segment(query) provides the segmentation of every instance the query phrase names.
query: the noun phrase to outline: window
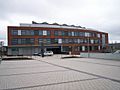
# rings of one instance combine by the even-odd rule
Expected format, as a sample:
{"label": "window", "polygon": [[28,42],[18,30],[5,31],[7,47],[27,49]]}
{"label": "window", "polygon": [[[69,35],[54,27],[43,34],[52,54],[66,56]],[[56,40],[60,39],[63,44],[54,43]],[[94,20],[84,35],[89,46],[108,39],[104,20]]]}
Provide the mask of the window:
{"label": "window", "polygon": [[61,31],[58,31],[58,35],[61,36],[65,34]]}
{"label": "window", "polygon": [[100,38],[100,34],[97,34],[97,37]]}
{"label": "window", "polygon": [[55,44],[58,44],[58,39],[56,37],[54,40]]}
{"label": "window", "polygon": [[84,40],[82,39],[80,39],[80,43],[84,43]]}
{"label": "window", "polygon": [[80,48],[77,46],[75,46],[74,49],[74,51],[79,51]]}
{"label": "window", "polygon": [[74,32],[75,37],[76,36],[79,36],[79,32]]}
{"label": "window", "polygon": [[45,30],[43,30],[43,35],[47,35],[47,31]]}
{"label": "window", "polygon": [[64,31],[66,37],[67,35],[68,37],[68,31]]}
{"label": "window", "polygon": [[82,51],[85,51],[85,46],[82,46]]}
{"label": "window", "polygon": [[77,39],[73,39],[74,43],[78,43],[78,40]]}
{"label": "window", "polygon": [[12,38],[12,45],[17,45],[18,43],[18,39],[14,38],[13,40]]}
{"label": "window", "polygon": [[34,35],[34,30],[21,30],[21,35]]}
{"label": "window", "polygon": [[21,35],[26,35],[26,31],[25,30],[21,30]]}
{"label": "window", "polygon": [[65,36],[65,32],[64,31],[60,31],[62,32],[62,36]]}
{"label": "window", "polygon": [[95,45],[96,44],[100,44],[102,42],[99,40],[94,40]]}
{"label": "window", "polygon": [[18,51],[18,48],[12,48],[12,51]]}
{"label": "window", "polygon": [[42,36],[43,35],[43,31],[41,30],[39,30],[39,35]]}
{"label": "window", "polygon": [[21,35],[21,30],[18,30],[18,35]]}
{"label": "window", "polygon": [[67,46],[63,46],[62,48],[62,52],[68,52],[69,51],[69,47]]}
{"label": "window", "polygon": [[47,44],[51,44],[51,39],[47,38],[44,39],[40,38],[39,37],[38,42],[39,44],[43,44],[41,43]]}
{"label": "window", "polygon": [[102,34],[102,47],[105,47],[106,42],[105,44],[106,41],[105,38],[106,40],[105,34]]}
{"label": "window", "polygon": [[72,32],[68,32],[68,36],[72,36]]}
{"label": "window", "polygon": [[88,37],[90,36],[90,33],[86,32],[85,31],[85,36]]}
{"label": "window", "polygon": [[32,38],[28,39],[30,40],[30,44],[34,44],[34,39]]}
{"label": "window", "polygon": [[94,44],[94,40],[92,38],[91,40],[91,44]]}
{"label": "window", "polygon": [[74,32],[72,32],[72,36],[74,36]]}
{"label": "window", "polygon": [[21,44],[26,44],[26,39],[24,38],[21,39]]}
{"label": "window", "polygon": [[84,39],[84,43],[88,43],[88,39]]}
{"label": "window", "polygon": [[34,39],[32,38],[26,38],[25,40],[25,44],[32,44],[30,45],[34,44]]}
{"label": "window", "polygon": [[14,38],[16,39],[12,39],[12,45],[16,45],[23,44],[21,45],[30,44],[34,44],[34,39],[32,38],[18,38],[20,39]]}
{"label": "window", "polygon": [[79,36],[85,36],[85,33],[83,32],[79,32]]}
{"label": "window", "polygon": [[51,44],[51,39],[47,38],[48,39],[44,39],[45,44]]}
{"label": "window", "polygon": [[18,30],[13,30],[11,31],[12,35],[18,35]]}
{"label": "window", "polygon": [[79,49],[79,51],[82,51],[82,46],[80,46]]}
{"label": "window", "polygon": [[34,30],[34,35],[39,35],[39,30]]}
{"label": "window", "polygon": [[64,44],[69,43],[68,39],[64,39],[66,38],[62,39],[62,41]]}
{"label": "window", "polygon": [[54,35],[57,36],[58,36],[58,31],[54,31]]}
{"label": "window", "polygon": [[50,36],[51,34],[51,32],[49,31],[47,31],[47,36]]}
{"label": "window", "polygon": [[98,46],[94,46],[94,50],[98,50]]}
{"label": "window", "polygon": [[69,41],[69,43],[73,43],[73,39],[69,39],[68,43]]}
{"label": "window", "polygon": [[21,39],[18,39],[18,44],[21,44]]}
{"label": "window", "polygon": [[39,38],[38,41],[39,44],[42,44],[43,40],[44,39]]}
{"label": "window", "polygon": [[62,43],[62,39],[58,39],[58,43],[61,44]]}
{"label": "window", "polygon": [[54,44],[58,44],[58,38],[54,38],[56,39],[51,39],[51,43]]}

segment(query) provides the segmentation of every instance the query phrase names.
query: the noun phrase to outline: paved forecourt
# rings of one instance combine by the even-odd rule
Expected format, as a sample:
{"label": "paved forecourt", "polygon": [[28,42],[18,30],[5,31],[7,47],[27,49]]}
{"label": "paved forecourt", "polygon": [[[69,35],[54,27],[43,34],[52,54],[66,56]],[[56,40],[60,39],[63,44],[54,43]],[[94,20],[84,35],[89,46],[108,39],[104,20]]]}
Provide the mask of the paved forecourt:
{"label": "paved forecourt", "polygon": [[34,60],[24,60],[2,61],[2,63],[0,65],[0,90],[15,90],[19,89],[24,90],[120,90],[120,61],[106,60],[98,59],[78,58],[71,58],[61,59],[62,56],[60,55],[55,55],[53,56],[41,58],[40,56],[33,56]]}

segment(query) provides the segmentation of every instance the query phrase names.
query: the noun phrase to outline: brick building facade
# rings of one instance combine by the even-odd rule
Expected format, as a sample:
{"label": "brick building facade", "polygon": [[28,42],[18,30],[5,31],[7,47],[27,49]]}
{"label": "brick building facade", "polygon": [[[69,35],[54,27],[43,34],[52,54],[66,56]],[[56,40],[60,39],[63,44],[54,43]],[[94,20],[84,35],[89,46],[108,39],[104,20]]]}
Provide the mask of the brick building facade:
{"label": "brick building facade", "polygon": [[71,52],[75,54],[80,54],[80,52],[100,52],[108,46],[108,33],[102,32],[95,30],[83,28],[79,26],[58,25],[53,24],[41,23],[34,23],[30,24],[20,24],[20,26],[8,26],[8,55],[30,55],[34,53],[40,53],[43,46],[44,50],[50,50],[54,52],[55,53],[66,53]]}

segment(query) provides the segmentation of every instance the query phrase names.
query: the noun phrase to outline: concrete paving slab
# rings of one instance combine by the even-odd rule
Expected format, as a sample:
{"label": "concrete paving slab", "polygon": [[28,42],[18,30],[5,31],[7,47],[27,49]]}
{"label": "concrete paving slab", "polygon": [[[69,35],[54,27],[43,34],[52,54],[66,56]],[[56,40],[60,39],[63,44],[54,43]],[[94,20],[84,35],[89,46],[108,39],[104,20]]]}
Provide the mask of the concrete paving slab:
{"label": "concrete paving slab", "polygon": [[24,90],[120,90],[120,62],[116,61],[107,60],[93,59],[83,58],[61,59],[61,55],[53,55],[55,56],[40,58],[42,57],[33,56],[34,60],[8,61],[2,61],[2,63],[0,65],[0,90],[15,90],[19,89]]}
{"label": "concrete paving slab", "polygon": [[104,79],[94,79],[92,80],[80,81],[76,82],[62,83],[60,83],[52,85],[48,85],[39,87],[40,86],[37,87],[29,88],[21,89],[24,90],[120,90],[120,84],[115,82],[112,82],[108,80]]}

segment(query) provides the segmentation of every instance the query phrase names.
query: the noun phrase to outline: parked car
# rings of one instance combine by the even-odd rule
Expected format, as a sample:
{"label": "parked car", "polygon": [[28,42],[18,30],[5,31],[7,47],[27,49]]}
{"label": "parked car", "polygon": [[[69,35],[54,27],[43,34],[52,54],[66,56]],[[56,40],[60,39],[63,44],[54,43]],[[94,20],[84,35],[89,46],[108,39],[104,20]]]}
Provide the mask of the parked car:
{"label": "parked car", "polygon": [[113,53],[115,54],[120,54],[120,50],[118,50]]}
{"label": "parked car", "polygon": [[34,56],[38,56],[39,53],[35,53],[37,52],[33,53]]}
{"label": "parked car", "polygon": [[41,56],[41,53],[35,53],[37,52],[33,53],[34,56]]}
{"label": "parked car", "polygon": [[52,56],[53,54],[53,52],[51,51],[45,51],[44,54],[46,56]]}

